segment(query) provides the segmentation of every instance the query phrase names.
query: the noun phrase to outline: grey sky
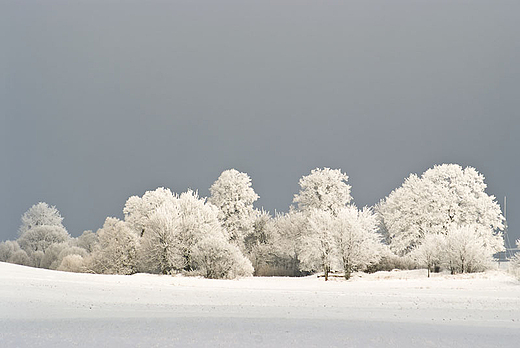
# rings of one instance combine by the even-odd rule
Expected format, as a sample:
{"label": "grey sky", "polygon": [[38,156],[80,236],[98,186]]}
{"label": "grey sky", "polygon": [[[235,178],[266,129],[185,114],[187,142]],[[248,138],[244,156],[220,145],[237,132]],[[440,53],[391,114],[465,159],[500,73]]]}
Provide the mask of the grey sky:
{"label": "grey sky", "polygon": [[71,235],[77,236],[85,229],[97,230],[107,216],[120,216],[127,197],[164,185],[177,193],[193,187],[203,195],[224,169],[233,168],[249,173],[260,199],[257,206],[285,212],[298,188],[298,179],[316,167],[342,168],[349,176],[356,205],[373,205],[401,184],[410,172],[420,173],[438,163],[455,163],[474,166],[487,177],[488,192],[498,197],[501,204],[506,194],[511,237],[519,238],[519,174],[520,86],[520,3],[516,1],[278,1],[0,1],[0,103],[1,107],[0,240],[16,238],[21,214],[40,200],[57,206]]}

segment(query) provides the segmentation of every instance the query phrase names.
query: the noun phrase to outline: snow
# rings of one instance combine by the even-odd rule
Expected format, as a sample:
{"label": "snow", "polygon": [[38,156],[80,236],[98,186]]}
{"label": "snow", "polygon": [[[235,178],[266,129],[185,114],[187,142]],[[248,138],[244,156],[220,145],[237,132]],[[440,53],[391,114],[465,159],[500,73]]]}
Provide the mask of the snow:
{"label": "snow", "polygon": [[129,276],[68,273],[0,263],[0,347],[134,346],[233,347],[251,346],[308,347],[338,346],[355,347],[518,347],[520,343],[520,282],[501,271],[462,275],[434,274],[428,280],[425,270],[380,272],[373,274],[355,273],[350,281],[332,277],[328,282],[314,276],[301,278],[253,277],[236,280],[212,280],[190,277],[140,274]]}

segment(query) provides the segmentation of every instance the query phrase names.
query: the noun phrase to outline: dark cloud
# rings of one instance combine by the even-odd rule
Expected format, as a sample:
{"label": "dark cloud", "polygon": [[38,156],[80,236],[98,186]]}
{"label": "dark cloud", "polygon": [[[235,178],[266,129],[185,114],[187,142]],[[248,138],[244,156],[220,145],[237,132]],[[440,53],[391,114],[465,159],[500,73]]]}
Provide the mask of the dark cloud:
{"label": "dark cloud", "polygon": [[382,1],[318,2],[310,1],[174,1],[133,2],[123,1],[4,2],[0,5],[1,47],[0,61],[2,120],[0,240],[15,238],[20,215],[38,200],[56,205],[65,217],[64,223],[73,236],[101,226],[106,216],[120,216],[126,197],[165,185],[178,193],[190,187],[207,196],[209,187],[223,169],[233,168],[250,173],[262,207],[285,212],[298,188],[298,179],[316,167],[342,168],[349,175],[357,205],[372,205],[400,184],[410,172],[420,173],[437,163],[450,162],[474,166],[487,177],[488,192],[501,200],[507,194],[511,235],[518,238],[518,150],[520,71],[519,2]]}

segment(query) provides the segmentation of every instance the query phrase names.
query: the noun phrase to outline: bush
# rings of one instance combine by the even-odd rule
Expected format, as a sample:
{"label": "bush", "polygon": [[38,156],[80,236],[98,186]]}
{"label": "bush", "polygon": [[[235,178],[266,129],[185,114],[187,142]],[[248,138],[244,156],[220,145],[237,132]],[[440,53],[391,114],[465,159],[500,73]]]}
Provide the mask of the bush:
{"label": "bush", "polygon": [[192,257],[196,270],[207,278],[214,279],[226,278],[230,279],[247,276],[251,276],[253,272],[253,268],[250,261],[242,255],[238,247],[229,243],[222,238],[212,237],[204,239],[195,246]]}
{"label": "bush", "polygon": [[71,254],[66,256],[65,256],[61,262],[57,270],[61,271],[72,272],[80,273],[85,271],[84,259],[81,255],[75,254]]}

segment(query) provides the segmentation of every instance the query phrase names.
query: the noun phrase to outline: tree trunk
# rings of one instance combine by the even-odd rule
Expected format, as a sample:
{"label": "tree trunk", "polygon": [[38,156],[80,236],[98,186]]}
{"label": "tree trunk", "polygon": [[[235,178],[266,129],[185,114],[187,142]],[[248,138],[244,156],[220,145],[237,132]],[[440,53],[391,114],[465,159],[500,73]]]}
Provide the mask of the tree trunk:
{"label": "tree trunk", "polygon": [[426,267],[428,268],[428,279],[430,276],[430,267]]}
{"label": "tree trunk", "polygon": [[328,280],[329,267],[328,266],[324,266],[324,271],[325,281],[329,281]]}
{"label": "tree trunk", "polygon": [[350,267],[349,262],[344,260],[344,276],[346,280],[349,280],[351,276],[351,271]]}

